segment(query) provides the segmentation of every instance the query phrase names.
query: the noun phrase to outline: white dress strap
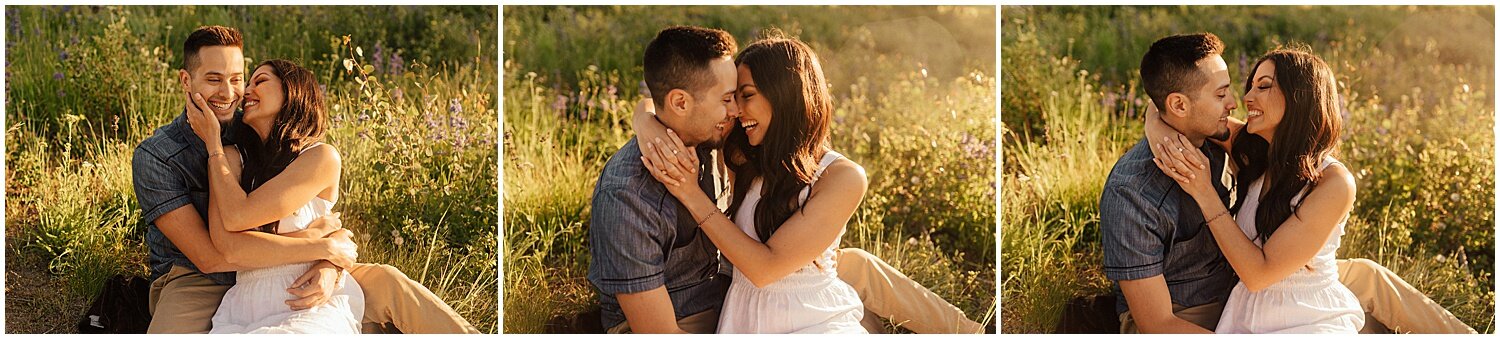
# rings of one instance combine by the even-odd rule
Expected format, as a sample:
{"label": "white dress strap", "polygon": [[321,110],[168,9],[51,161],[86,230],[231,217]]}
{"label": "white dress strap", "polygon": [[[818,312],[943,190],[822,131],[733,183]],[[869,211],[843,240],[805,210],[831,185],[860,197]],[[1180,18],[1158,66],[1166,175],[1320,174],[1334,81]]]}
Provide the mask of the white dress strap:
{"label": "white dress strap", "polygon": [[[1313,188],[1312,184],[1304,187],[1293,197],[1290,204],[1294,207],[1300,204],[1302,198]],[[1317,169],[1318,173],[1322,171],[1334,164],[1338,164],[1342,165],[1342,163],[1336,159],[1330,156],[1325,156]]]}
{"label": "white dress strap", "polygon": [[323,142],[315,142],[299,151],[298,154],[300,155],[311,149],[315,148],[324,144]]}
{"label": "white dress strap", "polygon": [[821,176],[833,162],[843,157],[841,154],[830,150],[825,153],[819,164],[819,168],[815,171],[813,181],[799,193],[799,201],[804,205],[805,205],[809,197],[812,185],[816,183],[821,177]]}

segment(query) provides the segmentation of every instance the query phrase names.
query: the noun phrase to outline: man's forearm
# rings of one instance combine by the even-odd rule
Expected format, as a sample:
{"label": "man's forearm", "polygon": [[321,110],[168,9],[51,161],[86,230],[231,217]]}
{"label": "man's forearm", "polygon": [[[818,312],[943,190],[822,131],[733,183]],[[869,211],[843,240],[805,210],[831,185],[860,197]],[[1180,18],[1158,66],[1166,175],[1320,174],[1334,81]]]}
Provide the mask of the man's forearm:
{"label": "man's forearm", "polygon": [[638,293],[627,293],[615,294],[632,333],[686,333],[677,325],[673,305],[670,300],[670,296],[664,286]]}
{"label": "man's forearm", "polygon": [[1137,323],[1140,333],[1159,333],[1182,334],[1212,334],[1213,332],[1186,320],[1175,316],[1171,316],[1156,322],[1157,324],[1148,324],[1138,320]]}

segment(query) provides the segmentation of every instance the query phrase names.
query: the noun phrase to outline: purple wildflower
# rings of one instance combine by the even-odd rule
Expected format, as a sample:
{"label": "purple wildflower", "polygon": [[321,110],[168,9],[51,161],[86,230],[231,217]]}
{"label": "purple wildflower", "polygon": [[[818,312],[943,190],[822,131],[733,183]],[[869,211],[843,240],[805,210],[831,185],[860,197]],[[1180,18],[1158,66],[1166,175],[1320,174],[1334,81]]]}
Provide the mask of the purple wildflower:
{"label": "purple wildflower", "polygon": [[556,97],[551,106],[551,107],[558,115],[562,115],[566,108],[567,107],[568,97],[563,95],[556,95]]}
{"label": "purple wildflower", "polygon": [[436,129],[439,125],[434,119],[432,113],[429,111],[424,111],[424,120],[426,127],[430,130]]}
{"label": "purple wildflower", "polygon": [[990,144],[979,138],[973,136],[965,132],[961,138],[960,143],[966,157],[977,159],[992,158]]}
{"label": "purple wildflower", "polygon": [[404,71],[404,59],[400,55],[399,51],[390,56],[388,71],[389,73],[395,75],[401,75]]}
{"label": "purple wildflower", "polygon": [[61,80],[65,77],[63,73],[59,72],[58,72],[53,75],[54,80]]}
{"label": "purple wildflower", "polygon": [[460,130],[465,130],[468,126],[467,120],[463,117],[458,115],[450,116],[449,122],[449,126],[455,129]]}
{"label": "purple wildflower", "polygon": [[372,58],[375,62],[370,63],[374,66],[375,73],[381,73],[384,65],[379,61],[383,59],[383,42],[377,41],[372,54]]}
{"label": "purple wildflower", "polygon": [[462,107],[460,99],[456,98],[452,98],[454,99],[450,99],[450,104],[448,108],[450,113],[458,113],[462,112]]}
{"label": "purple wildflower", "polygon": [[65,50],[64,50],[59,53],[59,59],[62,61],[66,61],[69,57],[69,53]]}

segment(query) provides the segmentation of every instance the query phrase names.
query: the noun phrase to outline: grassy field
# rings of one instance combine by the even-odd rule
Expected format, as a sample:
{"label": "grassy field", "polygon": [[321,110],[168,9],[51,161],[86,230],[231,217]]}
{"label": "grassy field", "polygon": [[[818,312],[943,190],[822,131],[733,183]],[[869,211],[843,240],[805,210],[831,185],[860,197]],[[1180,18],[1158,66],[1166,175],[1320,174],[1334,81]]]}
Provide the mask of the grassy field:
{"label": "grassy field", "polygon": [[[1387,266],[1481,333],[1494,333],[1494,98],[1494,7],[1114,7],[1002,7],[1002,110],[1003,168],[1001,270],[1004,333],[1052,332],[1068,298],[1108,293],[1110,282],[1102,276],[1097,201],[1107,175],[1117,158],[1141,138],[1141,117],[1147,97],[1138,86],[1137,65],[1152,41],[1173,34],[1210,31],[1223,39],[1236,95],[1243,93],[1243,80],[1250,63],[1272,46],[1291,41],[1305,42],[1334,68],[1347,113],[1340,157],[1356,174],[1359,195],[1338,255],[1342,258],[1365,257]],[[1243,106],[1235,114],[1243,119]]]}
{"label": "grassy field", "polygon": [[343,194],[335,211],[343,213],[344,226],[356,233],[362,262],[391,264],[432,290],[481,331],[498,331],[497,245],[497,44],[496,7],[190,7],[6,6],[6,268],[6,330],[10,333],[68,333],[105,280],[115,274],[147,276],[145,230],[132,188],[130,163],[134,147],[154,130],[178,115],[183,107],[175,78],[182,40],[198,25],[215,24],[237,27],[245,34],[245,54],[251,66],[264,59],[291,59],[316,73],[327,93],[332,125],[327,141],[341,149],[344,167]]}
{"label": "grassy field", "polygon": [[721,28],[735,35],[741,46],[751,44],[759,31],[773,26],[805,40],[820,55],[835,98],[836,111],[832,131],[833,147],[867,168],[871,189],[849,225],[842,246],[863,248],[884,259],[955,304],[978,322],[991,323],[995,313],[995,60],[995,7],[543,7],[511,6],[505,7],[504,144],[504,333],[539,333],[551,318],[576,313],[598,302],[585,276],[589,260],[587,241],[590,195],[605,161],[633,135],[627,122],[633,102],[642,97],[640,54],[659,29],[684,24]]}

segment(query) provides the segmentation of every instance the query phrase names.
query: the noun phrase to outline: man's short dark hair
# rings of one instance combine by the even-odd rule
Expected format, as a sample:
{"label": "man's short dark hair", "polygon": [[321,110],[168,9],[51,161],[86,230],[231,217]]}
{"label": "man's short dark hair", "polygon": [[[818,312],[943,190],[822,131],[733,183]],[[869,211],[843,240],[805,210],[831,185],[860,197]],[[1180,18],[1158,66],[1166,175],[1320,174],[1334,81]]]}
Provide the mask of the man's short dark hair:
{"label": "man's short dark hair", "polygon": [[183,58],[182,69],[190,71],[198,65],[199,61],[197,57],[199,50],[205,47],[218,46],[227,46],[243,48],[242,38],[240,32],[235,28],[220,26],[200,26],[188,36],[183,45]]}
{"label": "man's short dark hair", "polygon": [[1184,93],[1193,96],[1187,91],[1202,86],[1207,79],[1198,69],[1196,62],[1212,55],[1222,54],[1224,46],[1220,39],[1212,33],[1199,33],[1196,34],[1175,35],[1160,39],[1154,42],[1141,61],[1140,70],[1143,86],[1159,111],[1165,112],[1166,97],[1172,93]]}
{"label": "man's short dark hair", "polygon": [[714,75],[708,72],[708,63],[715,59],[731,56],[737,48],[734,37],[723,30],[690,26],[675,26],[661,30],[645,49],[644,58],[645,82],[658,109],[664,107],[665,94],[673,89],[683,89],[691,93],[696,93],[715,80]]}

